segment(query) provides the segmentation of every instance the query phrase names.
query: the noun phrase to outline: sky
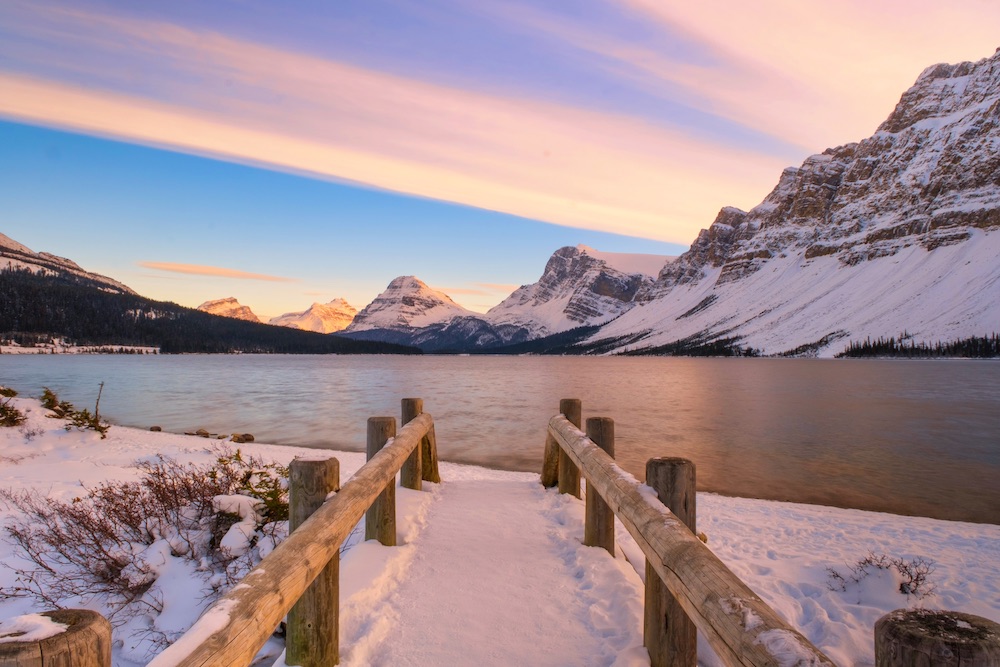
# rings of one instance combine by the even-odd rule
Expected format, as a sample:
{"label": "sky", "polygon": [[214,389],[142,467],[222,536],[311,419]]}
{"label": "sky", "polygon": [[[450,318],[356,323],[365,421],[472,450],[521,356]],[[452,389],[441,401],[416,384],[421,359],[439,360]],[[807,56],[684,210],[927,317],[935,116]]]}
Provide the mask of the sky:
{"label": "sky", "polygon": [[925,66],[989,57],[999,45],[1000,5],[992,0],[763,0],[751,3],[731,0],[305,0],[283,4],[267,0],[153,0],[143,3],[103,0],[2,0],[0,12],[0,232],[34,249],[70,258],[86,269],[114,277],[146,296],[188,306],[232,295],[265,319],[341,296],[360,309],[398,275],[415,275],[472,310],[485,311],[520,285],[537,281],[553,250],[582,243],[603,251],[677,255],[727,206],[751,209],[774,187],[782,169],[826,148],[869,137]]}

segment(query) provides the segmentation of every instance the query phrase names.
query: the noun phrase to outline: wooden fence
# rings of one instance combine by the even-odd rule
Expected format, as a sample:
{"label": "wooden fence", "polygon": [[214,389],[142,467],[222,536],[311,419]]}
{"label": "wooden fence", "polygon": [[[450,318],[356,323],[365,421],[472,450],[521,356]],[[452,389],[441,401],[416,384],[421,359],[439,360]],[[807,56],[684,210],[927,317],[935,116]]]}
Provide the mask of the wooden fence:
{"label": "wooden fence", "polygon": [[440,482],[433,419],[423,412],[421,399],[402,399],[402,418],[404,425],[397,435],[393,417],[375,417],[368,419],[367,450],[369,461],[339,490],[339,463],[335,458],[293,461],[290,473],[290,535],[249,574],[202,615],[195,625],[150,663],[150,667],[183,666],[215,667],[248,665],[287,613],[286,662],[310,667],[323,667],[338,664],[339,548],[364,515],[367,539],[377,539],[387,545],[395,545],[395,476],[400,471],[401,485],[420,490],[422,480]]}
{"label": "wooden fence", "polygon": [[781,618],[713,554],[695,534],[695,494],[694,465],[683,459],[652,459],[647,465],[647,488],[616,464],[613,458],[614,442],[613,420],[605,418],[588,418],[586,434],[580,430],[582,411],[580,401],[568,398],[560,403],[560,413],[549,421],[541,483],[580,498],[580,473],[587,481],[587,505],[584,536],[585,544],[604,547],[614,554],[613,515],[618,517],[647,557],[644,638],[653,665],[696,665],[696,627],[726,665],[833,665],[832,661]]}

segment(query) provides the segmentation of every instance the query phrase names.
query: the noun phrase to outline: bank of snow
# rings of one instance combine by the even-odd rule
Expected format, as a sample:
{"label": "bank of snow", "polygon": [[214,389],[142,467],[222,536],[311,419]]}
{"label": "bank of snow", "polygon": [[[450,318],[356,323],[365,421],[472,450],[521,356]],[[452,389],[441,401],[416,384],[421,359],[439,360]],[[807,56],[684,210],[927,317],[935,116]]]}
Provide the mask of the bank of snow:
{"label": "bank of snow", "polygon": [[[474,643],[477,665],[523,664],[648,665],[641,643],[641,578],[621,555],[613,561],[601,550],[582,547],[582,502],[539,488],[537,475],[442,464],[443,483],[420,493],[400,489],[400,547],[388,548],[356,538],[342,561],[342,654],[345,664],[390,664],[395,656],[406,655],[418,665],[470,654]],[[879,616],[895,608],[918,605],[960,610],[1000,621],[1000,527],[699,494],[699,529],[707,534],[709,547],[780,614],[841,665],[873,664],[872,625]],[[134,460],[158,453],[201,464],[215,460],[217,443],[194,437],[112,426],[105,441],[92,432],[65,431],[59,421],[46,418],[37,401],[17,398],[12,403],[29,412],[24,426],[0,429],[0,487],[36,490],[68,500],[104,480],[135,478]],[[937,591],[922,600],[900,594],[898,574],[879,571],[841,591],[828,587],[828,568],[843,572],[870,552],[908,560],[923,558],[936,562],[930,581]],[[204,609],[200,579],[179,564],[162,569],[162,614],[137,619],[121,630],[134,632],[145,622],[149,628],[176,633],[191,624]],[[126,667],[149,661],[148,646],[132,636],[115,644],[114,663]],[[285,463],[298,454],[315,457],[317,451],[253,443],[238,445],[245,452]],[[11,568],[0,569],[0,585],[11,586],[24,562],[9,544],[2,543],[0,560]],[[0,600],[0,619],[45,611],[26,599]],[[498,587],[488,607],[467,602],[475,597],[460,594],[478,580],[484,588]],[[338,452],[344,481],[363,464],[363,454]],[[633,564],[643,562],[635,544],[619,526],[617,540]],[[583,636],[572,640],[554,631],[559,621]],[[264,649],[278,659],[281,641],[273,640]],[[714,656],[702,645],[700,662],[715,665]],[[484,565],[501,580],[482,578],[478,569]],[[430,620],[418,633],[413,618]],[[475,532],[493,529],[495,540]]]}

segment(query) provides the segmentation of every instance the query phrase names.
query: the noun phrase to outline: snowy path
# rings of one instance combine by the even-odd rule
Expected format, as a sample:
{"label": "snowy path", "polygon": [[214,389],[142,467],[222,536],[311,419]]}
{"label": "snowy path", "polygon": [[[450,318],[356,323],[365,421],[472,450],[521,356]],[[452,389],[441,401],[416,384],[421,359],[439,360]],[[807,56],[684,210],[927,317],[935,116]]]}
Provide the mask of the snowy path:
{"label": "snowy path", "polygon": [[[474,480],[446,482],[427,494],[405,494],[425,506],[415,512],[419,530],[400,551],[410,551],[387,562],[389,571],[406,575],[398,578],[391,573],[375,586],[378,601],[366,590],[345,605],[345,626],[354,637],[342,637],[344,664],[349,665],[649,665],[642,644],[642,585],[631,566],[622,558],[612,559],[602,550],[582,546],[582,503],[542,489],[537,480],[528,482]],[[345,557],[345,568],[389,550],[369,542]]]}

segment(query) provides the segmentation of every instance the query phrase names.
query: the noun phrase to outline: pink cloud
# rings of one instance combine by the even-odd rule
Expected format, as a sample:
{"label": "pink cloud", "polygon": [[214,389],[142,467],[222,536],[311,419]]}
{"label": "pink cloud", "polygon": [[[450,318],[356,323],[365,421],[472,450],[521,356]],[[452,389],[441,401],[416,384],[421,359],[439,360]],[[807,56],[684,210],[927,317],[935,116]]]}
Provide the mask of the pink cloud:
{"label": "pink cloud", "polygon": [[227,278],[245,280],[255,280],[273,282],[297,282],[297,279],[246,272],[239,270],[201,265],[161,262],[138,262],[139,266],[160,271],[203,276]]}

